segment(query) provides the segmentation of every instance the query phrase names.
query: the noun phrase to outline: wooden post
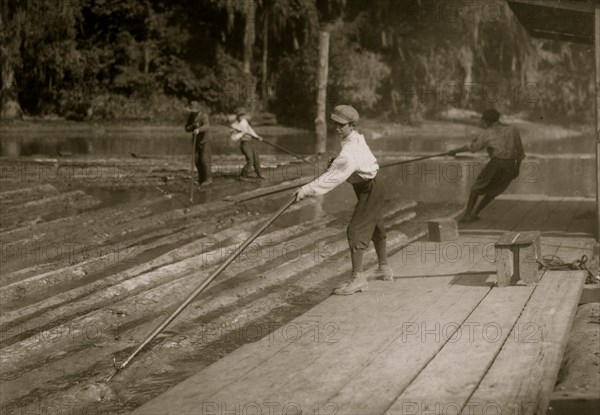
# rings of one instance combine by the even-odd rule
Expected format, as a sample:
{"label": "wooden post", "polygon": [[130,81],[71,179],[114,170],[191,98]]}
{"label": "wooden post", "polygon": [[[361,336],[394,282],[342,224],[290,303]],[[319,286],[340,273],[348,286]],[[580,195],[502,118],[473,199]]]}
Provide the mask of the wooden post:
{"label": "wooden post", "polygon": [[319,34],[319,62],[317,82],[317,115],[315,120],[316,138],[315,152],[318,154],[322,154],[326,152],[327,127],[326,120],[326,108],[327,94],[328,72],[329,42],[330,36],[328,32],[322,30]]}
{"label": "wooden post", "polygon": [[496,253],[497,283],[497,287],[504,287],[514,285],[520,280],[527,285],[536,285],[542,275],[539,271],[538,261],[542,261],[541,254],[540,232],[507,232],[499,238],[495,244]]}
{"label": "wooden post", "polygon": [[595,35],[595,84],[596,106],[596,202],[596,245],[594,254],[597,256],[599,253],[598,247],[600,243],[600,162],[600,4],[595,1],[595,27],[594,31]]}

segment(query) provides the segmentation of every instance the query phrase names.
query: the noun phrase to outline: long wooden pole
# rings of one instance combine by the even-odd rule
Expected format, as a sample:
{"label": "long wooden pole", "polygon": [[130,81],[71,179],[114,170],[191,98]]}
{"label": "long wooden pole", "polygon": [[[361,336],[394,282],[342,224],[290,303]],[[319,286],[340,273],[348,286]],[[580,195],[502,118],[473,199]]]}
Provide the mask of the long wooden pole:
{"label": "long wooden pole", "polygon": [[260,141],[277,149],[293,156],[307,163],[312,164],[316,164],[309,160],[305,157],[299,155],[285,148],[271,142],[261,139],[261,141]]}
{"label": "long wooden pole", "polygon": [[596,246],[595,253],[596,255],[600,254],[598,247],[600,243],[600,4],[595,1],[595,37],[595,79],[596,111],[596,183]]}
{"label": "long wooden pole", "polygon": [[428,159],[449,155],[449,152],[445,152],[443,153],[439,153],[431,155],[424,156],[407,160],[396,161],[394,162],[385,163],[380,166],[381,168],[385,168],[398,165],[411,163]]}
{"label": "long wooden pole", "polygon": [[[307,163],[315,165],[313,164],[316,164],[312,162],[306,157],[304,157],[293,152],[287,149],[286,148],[265,140],[265,139],[253,133],[248,133],[239,129],[234,128],[237,131],[246,133],[253,137],[259,141],[278,149],[299,159]],[[232,128],[234,127],[233,126],[229,126]]]}
{"label": "long wooden pole", "polygon": [[178,308],[169,315],[135,350],[119,367],[117,367],[114,373],[106,379],[108,383],[119,371],[125,368],[134,357],[181,313],[195,298],[198,295],[232,262],[269,226],[291,206],[295,201],[295,195],[283,205],[256,231],[248,238],[228,257],[226,261],[222,264],[205,280],[180,304]]}

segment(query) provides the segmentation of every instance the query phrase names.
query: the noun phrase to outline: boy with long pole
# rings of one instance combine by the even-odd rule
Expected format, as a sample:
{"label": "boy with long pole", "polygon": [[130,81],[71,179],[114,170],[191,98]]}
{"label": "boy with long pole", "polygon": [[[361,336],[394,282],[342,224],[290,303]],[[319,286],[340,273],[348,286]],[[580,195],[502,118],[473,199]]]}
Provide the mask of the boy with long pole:
{"label": "boy with long pole", "polygon": [[333,160],[325,173],[313,181],[303,186],[295,193],[297,201],[310,197],[324,194],[332,190],[345,181],[351,183],[358,200],[353,215],[347,228],[347,236],[350,249],[352,265],[351,279],[339,287],[333,292],[338,295],[350,295],[367,289],[367,277],[363,271],[363,255],[372,240],[374,244],[378,261],[378,267],[372,277],[393,281],[393,271],[387,262],[386,235],[383,220],[383,209],[385,190],[382,183],[378,182],[376,177],[379,170],[379,166],[375,157],[367,145],[363,135],[359,134],[354,128],[359,119],[359,113],[350,105],[339,105],[334,108],[331,117],[336,124],[338,136],[341,140],[342,149],[338,156]]}

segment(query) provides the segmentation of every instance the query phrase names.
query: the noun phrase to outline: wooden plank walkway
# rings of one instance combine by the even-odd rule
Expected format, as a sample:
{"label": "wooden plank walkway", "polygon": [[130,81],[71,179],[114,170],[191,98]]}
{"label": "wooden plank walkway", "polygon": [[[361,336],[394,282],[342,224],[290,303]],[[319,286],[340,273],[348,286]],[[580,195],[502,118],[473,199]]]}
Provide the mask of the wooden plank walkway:
{"label": "wooden plank walkway", "polygon": [[[584,272],[547,271],[537,286],[495,287],[494,242],[503,231],[530,230],[532,223],[542,229],[542,254],[557,255],[569,262],[591,252],[594,240],[581,235],[581,219],[574,229],[574,211],[581,213],[585,202],[560,201],[551,205],[541,200],[523,204],[509,199],[493,210],[497,215],[466,226],[457,240],[439,243],[418,241],[389,258],[397,276],[396,282],[371,281],[367,292],[347,297],[333,296],[257,342],[244,346],[136,410],[137,414],[336,414],[483,414],[487,413],[544,414],[554,387],[566,342],[586,276]],[[577,232],[576,237],[564,237],[570,231]]]}
{"label": "wooden plank walkway", "polygon": [[[349,297],[332,296],[305,314],[256,343],[246,345],[138,409],[138,414],[251,413],[269,410],[271,414],[320,412],[343,414],[426,413],[451,413],[448,408],[469,409],[470,413],[485,413],[491,406],[503,408],[529,408],[543,405],[552,390],[565,340],[585,278],[583,271],[567,276],[562,272],[547,272],[537,287],[518,286],[493,289],[493,279],[487,273],[421,278],[403,278],[393,283],[373,281],[366,293]],[[536,369],[539,375],[527,382]]]}

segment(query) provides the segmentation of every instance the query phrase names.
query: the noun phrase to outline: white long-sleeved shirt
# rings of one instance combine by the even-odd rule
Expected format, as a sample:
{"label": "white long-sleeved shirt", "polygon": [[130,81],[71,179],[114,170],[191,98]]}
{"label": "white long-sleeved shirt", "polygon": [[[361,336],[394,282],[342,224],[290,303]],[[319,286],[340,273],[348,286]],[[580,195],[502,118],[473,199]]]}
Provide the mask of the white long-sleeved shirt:
{"label": "white long-sleeved shirt", "polygon": [[230,138],[234,141],[247,141],[252,139],[252,137],[258,137],[258,136],[249,124],[245,118],[244,118],[231,124],[232,132],[231,130]]}
{"label": "white long-sleeved shirt", "polygon": [[303,186],[302,189],[307,196],[313,196],[325,194],[346,181],[350,183],[356,183],[375,178],[379,168],[377,161],[366,142],[364,136],[353,130],[348,136],[344,138],[341,142],[342,149],[325,173],[313,181]]}

